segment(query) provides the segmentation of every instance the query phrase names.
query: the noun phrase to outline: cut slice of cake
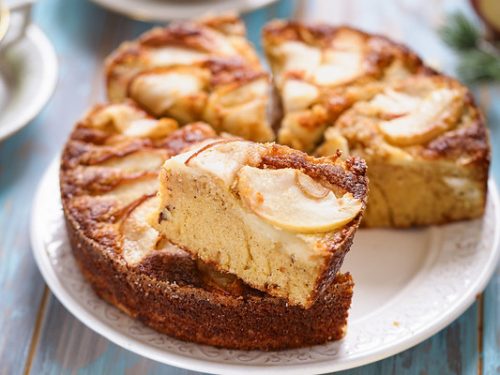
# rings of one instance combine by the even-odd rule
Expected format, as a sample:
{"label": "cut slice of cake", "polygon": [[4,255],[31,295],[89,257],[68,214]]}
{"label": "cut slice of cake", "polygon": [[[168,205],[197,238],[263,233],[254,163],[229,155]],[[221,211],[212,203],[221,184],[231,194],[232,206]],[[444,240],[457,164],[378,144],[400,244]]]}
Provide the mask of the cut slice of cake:
{"label": "cut slice of cake", "polygon": [[320,155],[329,155],[340,149],[346,153],[364,158],[367,162],[370,185],[370,198],[363,224],[370,227],[385,226],[403,227],[445,223],[451,221],[475,218],[483,214],[486,199],[489,159],[489,146],[487,130],[481,114],[475,105],[468,90],[457,81],[443,76],[414,76],[388,87],[368,100],[359,101],[339,118],[324,134],[324,143],[315,151]]}
{"label": "cut slice of cake", "polygon": [[158,230],[168,239],[208,264],[212,264],[220,270],[236,275],[249,285],[274,296],[286,298],[291,304],[310,307],[321,292],[331,284],[351,243],[365,208],[367,189],[366,169],[363,161],[356,158],[341,159],[338,155],[328,158],[314,158],[285,146],[226,139],[206,143],[166,161],[160,173],[160,209],[153,219]]}
{"label": "cut slice of cake", "polygon": [[271,79],[260,64],[255,51],[251,44],[245,39],[245,28],[240,19],[230,14],[217,17],[205,18],[193,21],[175,22],[164,28],[156,28],[142,35],[137,41],[124,43],[107,59],[106,68],[107,92],[111,101],[118,102],[126,98],[132,99],[142,108],[155,117],[171,117],[177,120],[181,125],[196,121],[206,121],[219,132],[226,132],[255,141],[270,141],[276,137],[272,128],[274,115]]}

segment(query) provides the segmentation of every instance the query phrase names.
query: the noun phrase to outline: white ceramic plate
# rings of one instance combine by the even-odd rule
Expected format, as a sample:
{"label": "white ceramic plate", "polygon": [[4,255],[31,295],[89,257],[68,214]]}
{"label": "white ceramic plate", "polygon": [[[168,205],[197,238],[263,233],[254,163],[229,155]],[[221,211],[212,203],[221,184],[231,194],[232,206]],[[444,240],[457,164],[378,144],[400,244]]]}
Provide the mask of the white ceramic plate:
{"label": "white ceramic plate", "polygon": [[222,374],[255,373],[278,373],[295,374],[328,372],[355,367],[388,357],[415,345],[439,331],[459,316],[485,287],[497,264],[499,256],[500,209],[495,184],[490,181],[487,210],[483,219],[424,229],[402,230],[360,230],[343,268],[352,272],[356,283],[354,299],[349,321],[348,333],[342,341],[314,347],[276,352],[242,351],[226,350],[179,341],[153,331],[99,299],[82,277],[73,258],[67,239],[59,196],[58,179],[58,161],[54,160],[38,188],[32,211],[31,236],[33,251],[40,270],[52,291],[68,310],[89,327],[122,347],[160,362],[193,370]]}
{"label": "white ceramic plate", "polygon": [[96,3],[113,11],[118,12],[139,20],[164,22],[176,19],[187,19],[200,16],[209,13],[218,14],[222,12],[233,11],[240,13],[248,12],[259,8],[274,2],[278,0],[91,0]]}
{"label": "white ceramic plate", "polygon": [[0,141],[18,131],[33,119],[43,108],[50,98],[55,88],[57,80],[57,60],[55,52],[50,42],[42,31],[35,25],[29,25],[24,36],[4,50],[0,51]]}

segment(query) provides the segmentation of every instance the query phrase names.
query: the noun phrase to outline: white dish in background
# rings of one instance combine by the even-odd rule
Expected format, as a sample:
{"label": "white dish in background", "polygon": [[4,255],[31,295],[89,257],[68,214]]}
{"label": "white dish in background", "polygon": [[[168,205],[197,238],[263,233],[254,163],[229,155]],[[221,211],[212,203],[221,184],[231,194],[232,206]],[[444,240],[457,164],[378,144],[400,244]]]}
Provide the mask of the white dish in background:
{"label": "white dish in background", "polygon": [[[50,98],[55,88],[57,81],[57,59],[53,46],[40,28],[30,23],[20,36],[4,41],[0,53],[0,141],[18,131],[33,119],[43,108]],[[23,20],[17,19],[18,23],[14,24],[14,28],[21,28],[20,22],[30,22]],[[9,28],[8,39],[10,32],[18,32]]]}
{"label": "white dish in background", "polygon": [[243,13],[251,11],[275,2],[276,0],[178,0],[174,1],[170,0],[91,0],[94,2],[113,11],[118,12],[138,20],[165,22],[176,19],[186,19],[200,16],[209,13],[219,14],[223,12],[232,11]]}
{"label": "white dish in background", "polygon": [[496,186],[490,181],[487,209],[483,219],[421,229],[401,230],[359,230],[342,269],[353,273],[356,285],[347,336],[341,341],[313,347],[275,352],[244,351],[226,350],[180,341],[153,331],[97,297],[79,272],[68,243],[59,195],[58,176],[59,160],[55,160],[41,181],[34,201],[31,218],[31,240],[35,259],[49,287],[66,308],[87,326],[122,347],[157,361],[187,369],[221,374],[276,373],[284,374],[323,373],[356,367],[388,357],[411,347],[431,336],[452,322],[469,307],[484,288],[495,269],[499,258],[500,211]]}

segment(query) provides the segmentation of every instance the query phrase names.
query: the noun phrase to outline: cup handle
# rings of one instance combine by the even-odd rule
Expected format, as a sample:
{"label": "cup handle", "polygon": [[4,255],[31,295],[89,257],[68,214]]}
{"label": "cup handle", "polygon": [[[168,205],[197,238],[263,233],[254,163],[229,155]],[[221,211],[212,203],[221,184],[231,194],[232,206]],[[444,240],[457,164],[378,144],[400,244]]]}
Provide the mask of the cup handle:
{"label": "cup handle", "polygon": [[22,22],[16,36],[9,40],[9,44],[13,43],[17,41],[24,36],[25,32],[27,28],[31,23],[32,18],[31,17],[31,13],[32,7],[36,0],[15,0],[8,3],[9,10],[11,14],[20,13],[22,18]]}

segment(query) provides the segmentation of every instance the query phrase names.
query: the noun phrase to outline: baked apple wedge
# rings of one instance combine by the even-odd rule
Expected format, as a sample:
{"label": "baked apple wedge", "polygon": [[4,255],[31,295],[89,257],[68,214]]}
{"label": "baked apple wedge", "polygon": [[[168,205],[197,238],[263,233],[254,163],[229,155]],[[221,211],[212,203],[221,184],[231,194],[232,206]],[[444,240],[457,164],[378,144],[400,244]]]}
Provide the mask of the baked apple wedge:
{"label": "baked apple wedge", "polygon": [[165,162],[160,173],[160,208],[153,217],[154,225],[161,234],[205,263],[214,265],[217,269],[237,276],[250,286],[274,296],[286,298],[290,304],[309,308],[321,292],[331,284],[351,243],[365,208],[367,189],[366,169],[363,160],[353,158],[342,160],[339,154],[330,158],[314,158],[285,146],[255,143],[236,139],[226,139],[206,142]]}
{"label": "baked apple wedge", "polygon": [[244,166],[239,170],[236,188],[245,205],[253,212],[275,226],[291,232],[304,233],[319,233],[328,232],[343,226],[357,216],[361,209],[362,204],[360,200],[353,197],[351,193],[346,193],[341,197],[336,197],[334,193],[309,177],[301,171],[291,168],[272,170],[248,166]]}

